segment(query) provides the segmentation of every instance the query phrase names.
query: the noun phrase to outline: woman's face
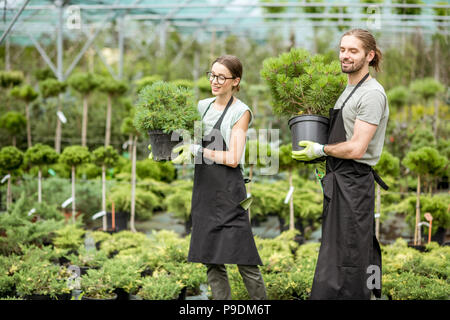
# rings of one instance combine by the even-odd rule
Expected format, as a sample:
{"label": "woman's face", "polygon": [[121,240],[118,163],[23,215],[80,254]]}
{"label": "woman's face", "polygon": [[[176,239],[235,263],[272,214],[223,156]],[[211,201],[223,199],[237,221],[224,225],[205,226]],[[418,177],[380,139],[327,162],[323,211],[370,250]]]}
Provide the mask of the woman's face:
{"label": "woman's face", "polygon": [[[225,82],[223,84],[219,83],[220,81],[218,77],[214,77],[212,81],[210,81],[212,92],[214,96],[228,94],[232,92],[233,86],[237,86],[240,82],[240,78],[230,79],[225,79]],[[232,78],[233,76],[227,67],[220,63],[217,62],[212,65],[211,71],[214,76],[222,76],[226,78]]]}

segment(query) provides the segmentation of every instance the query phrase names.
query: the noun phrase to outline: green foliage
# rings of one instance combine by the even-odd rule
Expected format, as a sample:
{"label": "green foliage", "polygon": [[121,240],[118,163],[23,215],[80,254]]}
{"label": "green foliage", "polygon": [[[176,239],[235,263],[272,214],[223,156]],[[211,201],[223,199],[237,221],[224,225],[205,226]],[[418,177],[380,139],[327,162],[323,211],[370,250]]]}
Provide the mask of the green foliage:
{"label": "green foliage", "polygon": [[38,97],[38,93],[29,85],[25,85],[21,87],[14,87],[10,92],[11,95],[26,102],[31,102],[37,98]]}
{"label": "green foliage", "polygon": [[81,228],[79,224],[68,224],[64,227],[56,231],[57,236],[55,238],[53,242],[55,247],[65,249],[77,250],[84,242],[84,238],[85,230]]}
{"label": "green foliage", "polygon": [[11,146],[6,146],[8,147],[3,147],[0,151],[0,170],[5,171],[3,172],[8,172],[16,170],[22,165],[23,159],[23,154],[20,150],[15,147]]}
{"label": "green foliage", "polygon": [[412,171],[419,175],[425,174],[429,174],[433,175],[437,173],[441,169],[445,166],[448,161],[446,157],[440,155],[437,149],[430,147],[422,147],[415,151],[411,151],[408,153],[402,163]]}
{"label": "green foliage", "polygon": [[140,262],[136,257],[127,257],[127,259],[122,258],[118,257],[114,257],[114,258],[106,260],[100,270],[103,274],[106,279],[108,279],[112,288],[119,288],[123,289],[127,292],[133,294],[137,292],[140,281],[140,274],[143,270],[143,266]]}
{"label": "green foliage", "polygon": [[398,108],[406,106],[409,102],[411,98],[410,97],[410,91],[404,86],[400,85],[393,88],[388,91],[387,94],[389,105],[391,107]]}
{"label": "green foliage", "polygon": [[427,101],[435,97],[440,93],[444,92],[445,88],[441,83],[432,78],[426,78],[422,79],[417,79],[410,83],[410,87],[411,91],[419,96],[422,100]]}
{"label": "green foliage", "polygon": [[20,85],[23,81],[24,77],[22,71],[0,71],[0,86],[4,88],[10,88],[14,86]]}
{"label": "green foliage", "polygon": [[91,158],[90,154],[87,147],[79,146],[70,146],[65,148],[60,157],[60,162],[65,164],[70,167],[74,166],[78,166],[85,163],[90,162]]}
{"label": "green foliage", "polygon": [[246,145],[245,152],[245,163],[254,164],[258,167],[264,167],[268,165],[270,161],[272,153],[273,152],[268,143],[263,143],[258,140],[248,140]]}
{"label": "green foliage", "polygon": [[96,149],[92,152],[92,161],[96,164],[100,166],[104,165],[107,167],[113,167],[116,163],[118,161],[119,155],[117,151],[111,146],[103,147],[103,146]]}
{"label": "green foliage", "polygon": [[381,177],[386,176],[391,176],[395,177],[399,175],[400,171],[400,161],[398,158],[394,156],[386,150],[383,150],[383,151],[378,162],[374,168]]}
{"label": "green foliage", "polygon": [[[445,194],[441,195],[440,194],[432,196],[420,196],[420,208],[421,216],[420,221],[426,221],[424,214],[428,212],[433,216],[432,229],[432,235],[436,232],[439,227],[446,228],[450,228],[450,216],[448,213],[448,206],[450,202],[450,196]],[[398,204],[395,208],[397,212],[404,213],[406,214],[406,221],[412,228],[415,224],[416,208],[416,196],[410,196],[405,199]]]}
{"label": "green foliage", "polygon": [[[384,0],[360,0],[361,3],[370,4],[379,4],[384,2]],[[368,9],[371,7],[367,6],[369,7],[363,7],[361,8],[361,12],[365,14],[369,13],[373,13]]]}
{"label": "green foliage", "polygon": [[0,119],[0,127],[6,129],[11,136],[15,136],[23,132],[23,129],[26,125],[27,120],[26,119],[21,113],[13,111],[12,111],[5,113]]}
{"label": "green foliage", "polygon": [[141,91],[144,87],[153,85],[154,83],[162,80],[162,77],[158,75],[153,75],[151,76],[143,77],[135,82],[136,84],[136,92],[137,92]]}
{"label": "green foliage", "polygon": [[413,131],[413,132],[409,137],[409,138],[411,142],[410,151],[416,151],[421,148],[424,147],[435,147],[436,145],[436,141],[433,133],[427,128],[418,128]]}
{"label": "green foliage", "polygon": [[174,213],[176,217],[181,219],[184,221],[188,221],[190,215],[191,209],[192,190],[186,190],[181,188],[176,190],[166,197],[164,201],[168,211]]}
{"label": "green foliage", "polygon": [[125,117],[122,122],[120,132],[125,135],[130,135],[130,134],[134,136],[139,135],[139,131],[136,128],[133,121],[134,121],[132,117]]}
{"label": "green foliage", "polygon": [[61,82],[55,79],[50,78],[42,81],[39,84],[41,94],[44,98],[55,97],[64,92],[67,86],[67,84],[63,82]]}
{"label": "green foliage", "polygon": [[144,87],[139,93],[139,98],[136,107],[136,112],[134,120],[134,125],[139,131],[157,130],[161,130],[166,133],[170,133],[176,130],[187,130],[193,133],[194,121],[201,120],[197,110],[194,105],[192,97],[192,92],[188,90],[170,83],[159,81],[152,85]]}
{"label": "green foliage", "polygon": [[115,295],[113,292],[114,288],[111,286],[110,277],[104,274],[104,270],[100,269],[89,269],[86,274],[81,277],[81,289],[86,297],[96,299],[112,299]]}
{"label": "green foliage", "polygon": [[26,163],[33,165],[40,166],[53,164],[58,161],[59,155],[52,147],[38,143],[33,146],[26,151],[25,155],[25,159]]}
{"label": "green foliage", "polygon": [[194,84],[191,80],[185,79],[177,79],[169,82],[171,83],[178,87],[188,89],[192,89],[194,88]]}
{"label": "green foliage", "polygon": [[169,275],[167,271],[158,271],[153,273],[152,277],[147,277],[142,280],[142,287],[137,294],[145,300],[172,300],[178,297],[181,292],[182,286],[183,288],[182,282],[175,277],[171,275]]}
{"label": "green foliage", "polygon": [[[153,213],[154,208],[158,205],[158,197],[151,192],[148,192],[140,188],[136,188],[135,198],[135,202],[136,218],[140,220],[146,220],[151,218]],[[108,196],[107,202],[107,206],[111,207],[112,202],[114,202],[115,208],[116,211],[131,212],[131,188],[129,184],[117,186],[111,189],[111,191]]]}
{"label": "green foliage", "polygon": [[116,80],[115,79],[110,77],[96,76],[97,78],[98,90],[102,92],[104,92],[112,96],[116,96],[125,94],[126,93],[128,89],[128,85],[124,81],[120,81]]}
{"label": "green foliage", "polygon": [[[422,10],[420,6],[418,7],[401,7],[393,8],[393,13],[395,13],[399,15],[420,15]],[[393,3],[402,4],[417,4],[415,5],[423,4],[423,1],[419,0],[393,0]],[[406,20],[408,19],[403,18]]]}
{"label": "green foliage", "polygon": [[69,85],[77,91],[84,95],[88,95],[89,94],[98,87],[99,83],[99,77],[91,73],[80,72],[72,74],[67,81]]}
{"label": "green foliage", "polygon": [[324,63],[324,57],[320,55],[312,56],[307,50],[294,48],[288,53],[284,53],[275,58],[269,58],[264,60],[261,75],[266,81],[271,92],[273,104],[273,112],[278,115],[285,115],[290,116],[302,114],[310,114],[327,115],[328,109],[332,107],[346,85],[346,77],[341,72],[339,61],[334,61],[330,63]]}
{"label": "green foliage", "polygon": [[278,152],[279,156],[279,168],[282,170],[289,170],[299,166],[300,162],[292,158],[292,153],[291,155],[292,149],[292,145],[293,144],[289,143],[287,144],[281,145]]}
{"label": "green foliage", "polygon": [[[265,12],[269,13],[270,14],[275,14],[282,13],[286,11],[286,7],[281,7],[275,6],[277,7],[263,7]],[[276,3],[280,3],[287,2],[286,0],[260,0],[260,2],[269,4]]]}
{"label": "green foliage", "polygon": [[[325,12],[326,7],[322,6],[306,6],[308,7],[304,7],[303,9],[305,13],[316,14],[320,14]],[[306,3],[323,3],[323,0],[306,0]]]}

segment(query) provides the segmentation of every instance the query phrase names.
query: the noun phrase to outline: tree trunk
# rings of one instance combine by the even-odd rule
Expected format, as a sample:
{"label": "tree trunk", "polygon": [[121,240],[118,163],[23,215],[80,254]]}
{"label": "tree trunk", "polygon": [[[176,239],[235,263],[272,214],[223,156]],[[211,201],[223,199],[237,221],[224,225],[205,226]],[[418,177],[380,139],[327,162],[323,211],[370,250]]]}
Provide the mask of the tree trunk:
{"label": "tree trunk", "polygon": [[[289,201],[289,214],[290,218],[289,225],[289,230],[294,230],[295,228],[294,213],[293,194],[292,194]],[[289,183],[290,189],[293,185],[292,182],[292,169],[289,169]]]}
{"label": "tree trunk", "polygon": [[9,209],[11,204],[12,204],[11,184],[11,178],[12,180],[11,172],[9,172],[10,177],[8,179],[7,189],[6,206],[7,210]]}
{"label": "tree trunk", "polygon": [[88,98],[86,94],[83,98],[83,109],[82,128],[82,146],[86,146],[87,145],[86,141],[87,135],[87,131],[88,113]]}
{"label": "tree trunk", "polygon": [[376,211],[377,215],[376,222],[376,237],[379,242],[380,238],[380,223],[381,205],[381,189],[380,185],[377,184],[376,187],[376,194],[377,192],[376,201],[376,206],[377,210]]}
{"label": "tree trunk", "polygon": [[420,244],[420,239],[418,239],[418,233],[420,218],[420,175],[418,175],[417,191],[416,208],[415,230],[414,239],[414,245],[418,245],[419,242]]}
{"label": "tree trunk", "polygon": [[72,166],[72,222],[75,223],[76,207],[75,206],[75,166]]}
{"label": "tree trunk", "polygon": [[131,160],[132,152],[132,151],[133,135],[131,134],[129,134],[128,147],[128,152],[130,160]]}
{"label": "tree trunk", "polygon": [[[61,133],[62,125],[59,116],[57,116],[56,121],[57,121],[56,125],[55,140],[55,149],[57,153],[60,153],[61,151]],[[61,99],[62,98],[58,97],[58,110],[56,111],[60,112],[61,110]]]}
{"label": "tree trunk", "polygon": [[[437,97],[434,100],[434,124],[433,122],[434,128],[434,135],[437,142],[438,137],[438,133],[439,115],[439,101]],[[438,39],[436,39],[435,44],[434,55],[435,53],[434,60],[435,64],[434,77],[436,81],[439,81],[439,67],[440,69],[439,62],[439,52],[440,48]]]}
{"label": "tree trunk", "polygon": [[106,206],[106,167],[103,163],[102,168],[102,210],[105,213],[102,220],[103,224],[103,231],[106,231],[107,227],[107,223]]}
{"label": "tree trunk", "polygon": [[112,104],[111,97],[108,93],[107,102],[107,106],[106,123],[105,142],[105,147],[109,146],[110,145],[111,127],[111,122]]}
{"label": "tree trunk", "polygon": [[41,203],[42,201],[42,171],[41,167],[39,167],[38,172],[38,203]]}
{"label": "tree trunk", "polygon": [[136,179],[136,154],[137,136],[135,136],[133,140],[133,145],[132,150],[133,148],[132,155],[132,166],[131,187],[131,208],[130,227],[131,231],[136,232],[135,225],[135,199]]}
{"label": "tree trunk", "polygon": [[31,148],[32,146],[31,135],[31,131],[30,114],[30,104],[32,103],[27,103],[25,110],[26,114],[26,118],[27,124],[26,123],[27,133],[27,142],[28,148]]}

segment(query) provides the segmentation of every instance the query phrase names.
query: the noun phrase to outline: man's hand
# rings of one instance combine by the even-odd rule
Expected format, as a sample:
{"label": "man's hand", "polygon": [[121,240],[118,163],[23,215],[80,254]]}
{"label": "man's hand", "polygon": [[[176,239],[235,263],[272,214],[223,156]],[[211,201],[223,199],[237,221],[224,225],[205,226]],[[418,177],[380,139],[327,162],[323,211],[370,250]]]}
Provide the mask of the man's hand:
{"label": "man's hand", "polygon": [[304,149],[300,151],[292,151],[291,155],[293,159],[300,161],[311,161],[317,158],[321,157],[326,156],[326,155],[323,149],[324,145],[310,141],[300,141],[297,145],[304,147]]}
{"label": "man's hand", "polygon": [[172,153],[179,153],[179,154],[176,158],[171,160],[174,164],[188,163],[191,159],[191,157],[194,157],[202,147],[200,145],[194,144],[184,144],[177,147],[175,147],[172,151]]}

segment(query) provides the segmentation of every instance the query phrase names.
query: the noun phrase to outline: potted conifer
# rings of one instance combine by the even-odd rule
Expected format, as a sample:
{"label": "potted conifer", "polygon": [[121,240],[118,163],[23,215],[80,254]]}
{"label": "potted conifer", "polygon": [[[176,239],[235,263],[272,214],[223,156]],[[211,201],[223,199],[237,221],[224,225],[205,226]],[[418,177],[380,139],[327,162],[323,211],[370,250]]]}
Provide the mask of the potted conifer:
{"label": "potted conifer", "polygon": [[327,64],[322,55],[311,55],[307,50],[294,48],[289,52],[264,60],[261,75],[266,81],[272,96],[273,112],[280,116],[291,116],[288,123],[292,134],[292,147],[295,151],[303,149],[297,143],[302,140],[308,140],[324,144],[328,142],[328,125],[329,119],[326,117],[345,87],[347,78],[341,72],[338,60]]}
{"label": "potted conifer", "polygon": [[[9,175],[7,189],[7,193],[6,204],[8,210],[12,203],[11,184],[12,175],[13,171],[19,169],[23,162],[23,154],[20,150],[15,147],[11,146],[7,146],[0,150],[0,173],[5,173]],[[2,180],[6,178],[4,177]]]}
{"label": "potted conifer", "polygon": [[41,203],[42,201],[42,166],[56,163],[59,157],[59,155],[52,147],[38,143],[34,146],[28,149],[25,154],[25,159],[29,164],[38,166],[38,202]]}
{"label": "potted conifer", "polygon": [[157,161],[166,160],[170,160],[173,147],[179,143],[179,136],[172,138],[172,134],[178,132],[180,135],[180,130],[186,130],[190,133],[193,133],[194,121],[200,120],[199,114],[193,102],[192,95],[192,91],[172,83],[161,81],[157,81],[150,86],[146,86],[139,91],[139,98],[136,107],[136,113],[134,119],[134,124],[137,129],[141,131],[147,131],[150,137],[150,142],[152,149],[153,159]]}

